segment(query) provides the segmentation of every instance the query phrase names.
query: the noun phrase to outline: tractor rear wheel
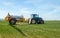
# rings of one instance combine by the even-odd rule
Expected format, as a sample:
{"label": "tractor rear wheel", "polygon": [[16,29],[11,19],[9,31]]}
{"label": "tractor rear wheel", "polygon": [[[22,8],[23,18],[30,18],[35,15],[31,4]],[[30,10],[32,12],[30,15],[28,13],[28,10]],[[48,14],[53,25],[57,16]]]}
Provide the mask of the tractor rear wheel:
{"label": "tractor rear wheel", "polygon": [[37,22],[37,24],[44,24],[44,21],[39,21],[41,22]]}
{"label": "tractor rear wheel", "polygon": [[44,24],[44,21],[41,21],[40,24]]}

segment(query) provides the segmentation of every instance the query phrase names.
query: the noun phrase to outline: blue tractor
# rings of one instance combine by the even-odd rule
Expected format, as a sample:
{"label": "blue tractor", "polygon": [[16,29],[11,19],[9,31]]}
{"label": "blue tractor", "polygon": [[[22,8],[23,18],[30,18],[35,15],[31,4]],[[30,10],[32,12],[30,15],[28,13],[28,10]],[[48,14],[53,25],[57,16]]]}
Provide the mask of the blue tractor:
{"label": "blue tractor", "polygon": [[40,17],[39,16],[38,14],[31,14],[31,18],[28,19],[28,23],[31,24],[44,24],[44,20]]}

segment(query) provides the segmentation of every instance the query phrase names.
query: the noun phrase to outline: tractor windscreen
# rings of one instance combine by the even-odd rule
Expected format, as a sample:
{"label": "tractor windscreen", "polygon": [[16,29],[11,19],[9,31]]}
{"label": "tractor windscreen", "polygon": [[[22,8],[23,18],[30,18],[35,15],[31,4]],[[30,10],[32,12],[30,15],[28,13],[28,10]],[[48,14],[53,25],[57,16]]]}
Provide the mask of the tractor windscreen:
{"label": "tractor windscreen", "polygon": [[36,14],[32,14],[31,16],[32,18],[37,17],[38,17],[40,16]]}

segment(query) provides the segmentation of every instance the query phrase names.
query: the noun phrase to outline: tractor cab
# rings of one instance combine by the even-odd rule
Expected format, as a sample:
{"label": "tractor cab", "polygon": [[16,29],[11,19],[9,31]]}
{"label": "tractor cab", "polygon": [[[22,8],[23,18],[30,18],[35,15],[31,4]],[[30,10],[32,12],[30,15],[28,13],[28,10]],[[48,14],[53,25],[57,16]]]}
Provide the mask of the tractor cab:
{"label": "tractor cab", "polygon": [[34,18],[39,17],[39,15],[37,14],[32,14],[31,17]]}

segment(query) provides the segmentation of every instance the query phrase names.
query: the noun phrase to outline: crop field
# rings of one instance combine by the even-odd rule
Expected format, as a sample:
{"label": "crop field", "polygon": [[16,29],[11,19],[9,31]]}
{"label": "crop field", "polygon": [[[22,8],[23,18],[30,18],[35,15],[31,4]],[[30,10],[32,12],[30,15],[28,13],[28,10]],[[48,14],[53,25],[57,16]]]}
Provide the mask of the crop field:
{"label": "crop field", "polygon": [[45,24],[33,24],[21,23],[14,25],[9,25],[8,22],[4,21],[0,21],[0,38],[60,38],[60,21],[45,21]]}

